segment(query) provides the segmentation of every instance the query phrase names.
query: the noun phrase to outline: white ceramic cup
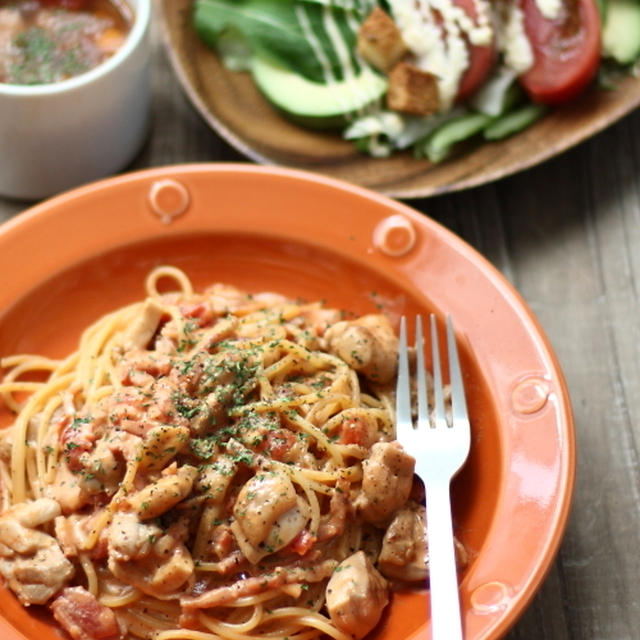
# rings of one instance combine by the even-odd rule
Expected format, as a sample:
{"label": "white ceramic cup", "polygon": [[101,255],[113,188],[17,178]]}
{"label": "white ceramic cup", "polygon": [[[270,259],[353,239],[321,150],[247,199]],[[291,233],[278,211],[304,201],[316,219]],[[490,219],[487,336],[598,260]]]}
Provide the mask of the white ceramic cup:
{"label": "white ceramic cup", "polygon": [[152,0],[128,0],[135,15],[131,30],[125,42],[115,54],[95,68],[83,74],[57,83],[23,86],[0,83],[0,194],[8,197],[32,200],[47,197],[81,184],[110,175],[125,167],[135,156],[145,139],[148,131],[151,92],[150,79],[150,46],[149,35]]}

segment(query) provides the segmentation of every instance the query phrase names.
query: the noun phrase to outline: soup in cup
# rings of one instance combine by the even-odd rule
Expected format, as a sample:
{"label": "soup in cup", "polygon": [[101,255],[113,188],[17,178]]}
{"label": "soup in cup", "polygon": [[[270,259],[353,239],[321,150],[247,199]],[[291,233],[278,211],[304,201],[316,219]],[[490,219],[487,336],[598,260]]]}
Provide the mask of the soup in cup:
{"label": "soup in cup", "polygon": [[129,163],[141,147],[148,130],[150,98],[150,54],[149,31],[152,0],[23,0],[19,2],[0,2],[0,194],[19,199],[39,199],[117,172]]}

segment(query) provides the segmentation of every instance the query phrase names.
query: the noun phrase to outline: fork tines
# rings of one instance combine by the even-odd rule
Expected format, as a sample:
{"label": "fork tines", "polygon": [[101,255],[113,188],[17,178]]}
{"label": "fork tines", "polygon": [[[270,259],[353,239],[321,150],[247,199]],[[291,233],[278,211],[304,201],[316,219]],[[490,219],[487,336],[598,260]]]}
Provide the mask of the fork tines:
{"label": "fork tines", "polygon": [[[424,353],[423,323],[421,314],[416,316],[415,333],[417,414],[418,418],[416,426],[451,426],[457,421],[468,421],[464,386],[452,319],[450,315],[446,316],[447,355],[449,366],[449,379],[451,407],[450,421],[447,420],[447,412],[445,406],[445,386],[443,379],[436,318],[435,314],[430,314],[430,335],[432,362],[432,381],[429,385]],[[402,431],[408,427],[413,431],[414,427],[411,417],[411,403],[409,353],[407,342],[407,319],[402,315],[400,322],[398,368],[396,402],[397,428]],[[433,410],[433,425],[430,419],[430,404]],[[432,392],[432,402],[429,401],[429,386]]]}

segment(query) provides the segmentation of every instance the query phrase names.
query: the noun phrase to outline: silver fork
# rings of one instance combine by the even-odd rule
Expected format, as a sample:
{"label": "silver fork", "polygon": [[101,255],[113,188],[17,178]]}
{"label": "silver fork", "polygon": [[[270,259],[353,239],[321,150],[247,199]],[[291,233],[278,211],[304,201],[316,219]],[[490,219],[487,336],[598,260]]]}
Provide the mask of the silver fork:
{"label": "silver fork", "polygon": [[463,638],[454,545],[450,495],[450,483],[468,457],[470,446],[470,430],[463,384],[452,319],[447,315],[446,326],[451,394],[451,422],[447,418],[437,333],[436,317],[432,314],[430,320],[433,373],[434,418],[432,424],[429,415],[426,372],[423,348],[422,317],[416,317],[416,373],[418,414],[417,425],[412,424],[411,399],[405,318],[401,317],[400,330],[396,409],[396,438],[416,460],[415,473],[424,481],[426,496],[427,532],[429,560],[432,639],[437,640],[459,640]]}

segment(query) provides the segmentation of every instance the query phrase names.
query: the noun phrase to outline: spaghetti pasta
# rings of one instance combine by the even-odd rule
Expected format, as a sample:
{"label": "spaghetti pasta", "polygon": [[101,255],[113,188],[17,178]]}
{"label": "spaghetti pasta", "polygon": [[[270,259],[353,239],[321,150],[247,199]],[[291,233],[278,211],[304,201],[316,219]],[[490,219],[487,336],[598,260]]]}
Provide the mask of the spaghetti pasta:
{"label": "spaghetti pasta", "polygon": [[[413,461],[394,440],[391,390],[398,344],[388,319],[378,314],[348,320],[338,311],[268,293],[250,295],[218,283],[196,294],[187,275],[174,267],[158,267],[146,278],[146,299],[103,316],[82,334],[77,352],[60,361],[25,354],[3,359],[0,398],[17,415],[13,424],[1,433],[0,573],[23,604],[48,604],[61,625],[72,638],[154,637],[160,640],[236,640],[331,637],[340,640],[363,636],[375,626],[388,599],[387,575],[412,561],[427,576],[424,538],[402,532],[402,517],[422,517],[420,504],[412,500]],[[163,294],[161,284],[171,280],[173,289]]]}

